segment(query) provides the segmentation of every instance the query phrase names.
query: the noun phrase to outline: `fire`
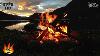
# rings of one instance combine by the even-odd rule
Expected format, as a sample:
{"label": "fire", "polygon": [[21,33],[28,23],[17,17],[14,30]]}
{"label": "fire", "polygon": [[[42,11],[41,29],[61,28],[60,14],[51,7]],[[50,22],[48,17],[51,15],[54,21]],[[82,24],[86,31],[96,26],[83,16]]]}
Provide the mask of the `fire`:
{"label": "fire", "polygon": [[55,27],[50,24],[51,23],[57,18],[57,15],[52,14],[51,16],[49,13],[45,13],[41,14],[39,25],[38,24],[39,29],[40,29],[43,31],[39,31],[39,36],[37,37],[41,40],[39,40],[41,44],[42,43],[45,41],[51,40],[57,43],[60,41],[65,40],[69,39],[68,38],[68,35],[61,33],[63,32],[67,33],[67,26],[60,26],[59,22],[58,24],[57,22],[56,27],[60,27],[58,28],[62,31],[61,32],[56,29]]}
{"label": "fire", "polygon": [[67,26],[61,26],[60,28],[63,32],[67,33]]}
{"label": "fire", "polygon": [[48,13],[46,13],[46,20],[50,23],[52,23],[57,17],[57,15],[51,15]]}
{"label": "fire", "polygon": [[14,51],[13,44],[11,47],[10,42],[7,47],[5,43],[4,45],[3,52],[8,54],[12,54]]}
{"label": "fire", "polygon": [[54,30],[48,27],[48,31],[51,33],[54,33]]}

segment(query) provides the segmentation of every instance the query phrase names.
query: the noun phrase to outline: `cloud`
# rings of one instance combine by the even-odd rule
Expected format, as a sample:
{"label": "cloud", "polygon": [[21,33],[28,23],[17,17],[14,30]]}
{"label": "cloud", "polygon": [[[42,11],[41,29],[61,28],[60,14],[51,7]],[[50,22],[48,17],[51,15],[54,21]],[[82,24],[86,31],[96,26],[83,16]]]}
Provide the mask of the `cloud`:
{"label": "cloud", "polygon": [[[38,12],[39,13],[44,11],[49,8],[57,9],[58,8],[65,6],[73,0],[5,0],[7,1],[3,0],[0,0],[1,2],[5,2],[3,1],[8,2],[13,2],[14,5],[11,10],[13,11],[13,10],[17,12],[18,11],[19,12],[20,10],[22,14],[22,12],[27,12],[28,13],[29,12],[34,13]],[[7,14],[9,11],[8,9],[8,11]],[[0,9],[2,9],[1,7]],[[3,8],[3,10],[4,10],[4,9]]]}

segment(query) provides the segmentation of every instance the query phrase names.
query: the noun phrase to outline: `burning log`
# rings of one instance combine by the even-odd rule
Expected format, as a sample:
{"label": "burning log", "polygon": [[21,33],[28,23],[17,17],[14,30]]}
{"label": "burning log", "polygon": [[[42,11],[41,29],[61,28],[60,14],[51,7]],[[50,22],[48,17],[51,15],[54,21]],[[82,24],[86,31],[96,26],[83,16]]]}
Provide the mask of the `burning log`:
{"label": "burning log", "polygon": [[66,25],[62,25],[58,23],[58,25],[57,23],[55,28],[53,25],[50,24],[57,18],[57,15],[52,15],[54,14],[50,15],[49,13],[43,13],[42,15],[41,13],[40,20],[40,21],[38,25],[38,29],[41,29],[39,30],[38,31],[38,36],[36,38],[39,42],[43,43],[45,41],[51,40],[55,42],[63,41],[68,40],[70,40],[69,35],[67,30],[68,30],[67,26]]}
{"label": "burning log", "polygon": [[41,41],[44,36],[45,36],[48,31],[48,29],[45,30],[41,32],[41,33],[37,38],[38,41]]}

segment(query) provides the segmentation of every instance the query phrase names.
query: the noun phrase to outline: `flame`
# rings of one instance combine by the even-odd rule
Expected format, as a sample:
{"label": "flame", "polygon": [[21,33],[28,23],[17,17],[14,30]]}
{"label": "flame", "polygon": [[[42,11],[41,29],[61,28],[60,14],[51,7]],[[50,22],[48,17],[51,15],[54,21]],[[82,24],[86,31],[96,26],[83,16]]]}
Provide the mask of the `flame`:
{"label": "flame", "polygon": [[[57,29],[52,26],[50,23],[54,22],[54,20],[57,18],[57,15],[54,15],[54,14],[50,15],[50,13],[47,13],[47,12],[46,13],[42,13],[40,17],[40,22],[39,22],[38,27],[39,27],[39,29],[41,29],[42,31],[39,31],[39,36],[38,36],[38,39],[39,37],[42,37],[42,39],[40,40],[40,43],[43,43],[44,41],[51,40],[55,42],[58,43],[59,41],[66,40],[68,39],[68,35],[64,34],[59,31],[57,31]],[[59,29],[61,29],[61,31],[67,33],[67,26],[60,26],[60,23],[58,23],[56,24],[56,27],[59,27]],[[60,26],[60,27],[59,26]]]}
{"label": "flame", "polygon": [[[41,39],[44,40],[52,40],[56,42],[57,43],[61,40],[62,36],[67,36],[62,34],[61,33],[54,30],[53,29],[53,28],[48,27],[48,29],[46,35]],[[41,41],[42,43],[44,42],[42,41]]]}
{"label": "flame", "polygon": [[[44,25],[48,27],[49,23],[52,23],[57,17],[57,15],[49,15],[49,13],[42,13],[40,17],[40,21],[39,26],[44,26]],[[44,19],[46,16],[46,20]]]}
{"label": "flame", "polygon": [[61,26],[60,28],[63,32],[67,33],[67,26]]}
{"label": "flame", "polygon": [[5,43],[4,45],[3,52],[8,54],[12,54],[14,51],[13,44],[11,47],[10,42],[7,47]]}
{"label": "flame", "polygon": [[48,27],[48,31],[51,33],[54,33],[54,30],[53,29]]}
{"label": "flame", "polygon": [[57,17],[57,15],[51,15],[48,13],[46,13],[46,20],[50,23],[52,23]]}

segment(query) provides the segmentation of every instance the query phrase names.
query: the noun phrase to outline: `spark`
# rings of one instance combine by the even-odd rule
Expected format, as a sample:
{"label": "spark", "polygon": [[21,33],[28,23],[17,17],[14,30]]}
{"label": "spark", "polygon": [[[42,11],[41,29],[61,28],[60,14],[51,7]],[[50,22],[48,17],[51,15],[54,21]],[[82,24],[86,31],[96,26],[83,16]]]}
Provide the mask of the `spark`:
{"label": "spark", "polygon": [[66,17],[68,15],[66,14],[63,16]]}

